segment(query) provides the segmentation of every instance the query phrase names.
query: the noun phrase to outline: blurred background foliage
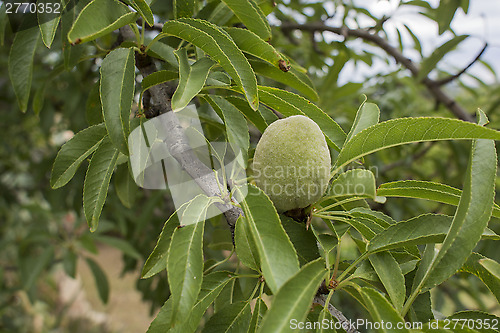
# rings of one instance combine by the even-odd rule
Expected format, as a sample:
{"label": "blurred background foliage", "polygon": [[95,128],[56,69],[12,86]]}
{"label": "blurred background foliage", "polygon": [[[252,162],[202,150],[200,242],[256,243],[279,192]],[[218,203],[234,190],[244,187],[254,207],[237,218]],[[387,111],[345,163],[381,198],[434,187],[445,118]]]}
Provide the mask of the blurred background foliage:
{"label": "blurred background foliage", "polygon": [[[101,112],[96,87],[100,61],[116,40],[116,35],[106,36],[94,42],[72,47],[70,54],[60,52],[63,36],[59,30],[51,50],[39,44],[35,56],[30,106],[26,115],[19,111],[7,70],[7,60],[13,35],[8,24],[0,22],[6,29],[0,53],[0,267],[0,332],[101,332],[109,329],[97,326],[91,327],[65,318],[65,309],[58,304],[57,287],[54,272],[61,269],[72,278],[76,276],[79,264],[89,265],[97,282],[96,287],[103,302],[108,299],[110,281],[106,276],[106,267],[100,267],[92,257],[104,245],[118,248],[123,254],[123,273],[132,272],[136,278],[136,285],[152,314],[168,297],[169,293],[165,271],[145,281],[139,279],[141,267],[156,243],[156,237],[174,208],[167,191],[153,191],[136,188],[119,196],[116,189],[128,175],[119,171],[112,182],[98,231],[92,235],[88,230],[82,208],[82,188],[85,167],[80,168],[72,181],[62,189],[51,190],[49,180],[52,165],[59,147],[75,133],[93,123]],[[327,33],[282,32],[280,22],[315,22],[341,16],[340,21],[352,28],[365,28],[367,19],[376,27],[378,22],[392,18],[375,17],[362,6],[358,7],[351,1],[277,1],[275,8],[269,0],[260,0],[261,7],[268,12],[273,31],[272,44],[306,69],[319,94],[318,105],[348,131],[364,95],[379,106],[382,120],[410,116],[452,116],[445,106],[436,103],[425,87],[412,77],[389,56],[373,45],[355,39],[344,44],[342,37],[331,38]],[[365,160],[366,166],[376,166],[377,184],[400,179],[418,179],[435,181],[461,188],[470,146],[467,142],[442,142],[409,145],[388,149],[369,156]],[[476,277],[469,276],[464,279],[452,278],[434,291],[433,298],[435,309],[444,313],[473,308],[500,314],[500,308],[496,301]],[[479,107],[487,113],[493,128],[500,128],[500,87],[496,74],[494,82],[484,83],[480,77],[473,80],[456,79],[445,88],[471,114]],[[426,212],[453,214],[453,207],[412,199],[391,199],[376,207],[400,221]],[[221,249],[231,250],[229,231],[217,216],[208,224],[205,232],[206,260],[224,258]],[[159,23],[172,18],[172,1],[157,1],[152,7]],[[335,300],[348,318],[359,318],[362,314],[350,312],[352,299],[340,293]],[[493,241],[483,241],[477,251],[499,262],[500,254]],[[354,70],[372,67],[382,70],[365,71],[365,76],[352,81]],[[424,12],[442,23],[442,16],[437,15],[440,6]],[[281,84],[260,76],[259,83],[286,88]],[[393,46],[417,50],[416,44],[397,45],[397,41],[390,39]],[[234,17],[217,17],[218,24],[230,24]],[[439,69],[434,75],[442,77],[455,73]],[[496,221],[489,226],[500,234],[500,224]],[[88,1],[82,0],[77,3],[77,10],[82,8]],[[379,28],[383,37],[388,35],[383,24]],[[386,65],[376,67],[375,62]]]}

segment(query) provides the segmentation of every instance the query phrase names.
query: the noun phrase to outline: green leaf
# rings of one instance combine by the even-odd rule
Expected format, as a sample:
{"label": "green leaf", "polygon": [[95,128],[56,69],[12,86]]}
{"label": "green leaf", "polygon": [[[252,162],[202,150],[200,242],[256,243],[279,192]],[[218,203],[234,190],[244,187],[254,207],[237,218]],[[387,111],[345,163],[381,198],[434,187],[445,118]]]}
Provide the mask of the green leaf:
{"label": "green leaf", "polygon": [[304,115],[315,121],[324,133],[329,145],[338,150],[341,148],[345,140],[346,135],[340,126],[328,115],[314,104],[300,96],[290,92],[270,87],[259,86],[260,97],[262,102],[287,117],[295,115]]}
{"label": "green leaf", "polygon": [[52,170],[50,183],[52,188],[55,189],[63,186],[71,180],[80,165],[88,156],[94,152],[101,143],[106,135],[106,130],[105,125],[101,124],[99,125],[92,126],[79,132],[75,135],[66,143],[62,147],[58,153],[53,166]]}
{"label": "green leaf", "polygon": [[388,251],[374,254],[369,257],[370,262],[385,288],[396,310],[401,311],[404,303],[406,292],[405,283],[405,279],[398,263]]}
{"label": "green leaf", "polygon": [[33,69],[33,61],[40,34],[38,27],[33,27],[28,29],[22,30],[16,33],[9,52],[8,65],[9,76],[13,86],[18,102],[19,108],[23,113],[27,111],[32,79]]}
{"label": "green leaf", "polygon": [[499,280],[500,280],[500,264],[494,260],[493,259],[485,258],[483,260],[482,258],[479,262],[488,272],[494,276]]}
{"label": "green leaf", "polygon": [[325,197],[354,196],[365,197],[374,199],[376,195],[376,191],[375,176],[371,171],[363,169],[352,169],[341,174],[331,182],[327,191]]}
{"label": "green leaf", "polygon": [[295,89],[301,93],[308,98],[314,100],[318,100],[318,96],[314,88],[307,83],[302,80],[302,78],[297,75],[295,71],[291,70],[285,72],[269,64],[269,63],[258,60],[250,60],[250,63],[254,71],[258,74],[269,78],[282,83],[290,87]]}
{"label": "green leaf", "polygon": [[478,242],[488,223],[492,212],[497,159],[494,140],[473,140],[469,164],[466,173],[464,189],[449,231],[438,253],[424,274],[420,273],[423,278],[414,285],[414,292],[426,291],[441,283],[455,273],[465,262]]}
{"label": "green leaf", "polygon": [[167,21],[163,27],[163,33],[176,36],[189,42],[200,48],[209,55],[222,66],[235,81],[237,85],[243,89],[246,98],[251,107],[256,110],[258,106],[258,101],[257,82],[255,76],[251,67],[244,55],[227,35],[216,26],[206,21],[195,19],[183,18],[175,21]]}
{"label": "green leaf", "polygon": [[285,215],[279,215],[284,229],[290,239],[296,250],[300,265],[303,265],[320,257],[317,244],[316,239],[311,229],[307,230],[305,223],[300,223]]}
{"label": "green leaf", "polygon": [[127,208],[132,208],[137,190],[137,186],[133,180],[129,172],[128,166],[127,164],[123,164],[117,167],[115,174],[114,180],[115,188],[116,192],[121,203]]}
{"label": "green leaf", "polygon": [[290,324],[293,319],[299,322],[304,322],[318,288],[325,276],[326,270],[322,258],[317,260],[310,262],[304,266],[293,276],[285,283],[274,297],[272,305],[264,317],[259,332],[272,332],[276,333],[289,332],[294,332]]}
{"label": "green leaf", "polygon": [[245,219],[258,250],[261,268],[267,284],[274,295],[285,282],[299,270],[299,264],[295,250],[280,222],[279,217],[270,199],[259,189],[252,185],[248,185],[248,195],[242,200],[242,204],[245,214]]}
{"label": "green leaf", "polygon": [[78,44],[90,41],[107,34],[119,28],[136,21],[138,15],[130,10],[126,5],[116,0],[93,0],[84,7],[78,16],[68,34],[68,40],[73,44]]}
{"label": "green leaf", "polygon": [[153,26],[154,24],[154,17],[152,12],[148,4],[145,0],[133,0],[134,5],[135,3],[135,8],[144,19],[149,26]]}
{"label": "green leaf", "polygon": [[249,30],[255,33],[261,38],[266,41],[271,39],[271,29],[264,14],[254,1],[254,0],[243,1],[239,0],[222,0],[231,10],[246,27]]}
{"label": "green leaf", "polygon": [[229,272],[223,271],[219,271],[208,274],[204,277],[197,303],[193,308],[188,317],[189,319],[182,324],[171,329],[171,320],[170,322],[172,311],[172,298],[169,298],[162,307],[146,333],[163,333],[167,331],[178,333],[186,333],[195,332],[202,317],[206,310],[218,296],[227,283],[234,279]]}
{"label": "green leaf", "polygon": [[134,96],[135,78],[134,51],[131,49],[117,49],[110,52],[103,61],[100,70],[101,75],[100,84],[100,95],[102,103],[103,114],[107,130],[110,138],[115,147],[124,154],[128,155],[127,143],[129,132],[131,109]]}
{"label": "green leaf", "polygon": [[[38,22],[42,40],[46,47],[50,48],[54,39],[60,20],[60,15],[56,14],[50,14],[41,10],[40,12],[37,12]],[[52,2],[47,2],[50,3]]]}
{"label": "green leaf", "polygon": [[39,116],[40,113],[43,108],[45,99],[45,92],[47,85],[43,84],[36,89],[33,99],[32,103],[32,107],[35,115]]}
{"label": "green leaf", "polygon": [[346,143],[339,155],[336,162],[336,171],[350,162],[369,154],[383,149],[408,143],[430,141],[456,139],[472,139],[476,138],[487,139],[500,140],[500,132],[471,123],[455,119],[441,118],[420,117],[418,118],[403,118],[391,120],[374,125],[362,131],[353,137],[350,141]]}
{"label": "green leaf", "polygon": [[363,102],[363,103],[358,110],[350,131],[345,141],[347,142],[354,136],[363,130],[369,127],[378,123],[380,116],[380,111],[376,104]]}
{"label": "green leaf", "polygon": [[95,125],[99,124],[103,122],[102,106],[100,98],[100,82],[98,81],[93,86],[90,91],[89,95],[86,102],[86,112],[85,117],[89,125]]}
{"label": "green leaf", "polygon": [[215,65],[215,62],[206,57],[201,58],[192,65],[189,64],[189,61],[186,48],[182,48],[174,52],[179,62],[179,83],[177,88],[172,97],[172,110],[180,110],[187,106],[191,101],[200,91],[204,85],[211,68]]}
{"label": "green leaf", "polygon": [[5,36],[5,32],[8,21],[8,17],[7,16],[5,3],[1,3],[3,4],[0,7],[0,46],[3,46],[4,44]]}
{"label": "green leaf", "polygon": [[[439,202],[456,206],[458,205],[462,191],[453,187],[435,182],[412,180],[406,180],[404,181],[398,181],[381,184],[377,190],[377,195],[387,197],[403,197],[423,199]],[[493,216],[500,218],[500,208],[496,203],[493,210]]]}
{"label": "green leaf", "polygon": [[[464,328],[474,328],[477,332],[486,333],[499,332],[500,328],[499,324],[494,323],[500,323],[500,317],[487,313],[479,311],[470,310],[463,311],[457,312],[447,318],[453,323],[458,320],[459,322],[457,326],[461,328],[462,324],[464,324]],[[489,327],[486,327],[487,323],[490,323]]]}
{"label": "green leaf", "polygon": [[397,323],[404,323],[403,318],[399,314],[391,305],[384,296],[374,289],[366,287],[358,289],[364,301],[365,306],[375,322],[388,322],[392,323],[392,329],[386,328],[389,326],[387,325],[377,331],[381,332],[392,332],[397,333],[403,332],[410,333],[409,330],[403,327],[399,329],[396,328]]}
{"label": "green leaf", "polygon": [[144,78],[143,79],[141,83],[142,88],[142,92],[143,92],[149,89],[153,86],[169,81],[174,80],[179,78],[179,73],[177,72],[166,70],[162,70],[160,71],[154,72],[150,74]]}
{"label": "green leaf", "polygon": [[248,157],[248,150],[250,146],[250,139],[247,121],[238,109],[232,104],[220,96],[212,95],[210,96],[205,96],[205,98],[219,115],[222,115],[222,118],[226,127],[226,131],[229,143],[230,143],[236,156],[241,152],[241,157],[244,165],[246,166]]}
{"label": "green leaf", "polygon": [[231,304],[229,304],[215,313],[208,321],[203,329],[203,333],[226,333],[233,332],[238,333],[247,331],[250,324],[252,314],[251,311],[250,302],[247,301],[243,302],[238,302]]}
{"label": "green leaf", "polygon": [[106,135],[96,150],[89,164],[85,178],[83,194],[83,206],[85,214],[90,229],[93,233],[97,228],[100,215],[106,199],[110,180],[115,167],[119,152],[113,146],[108,136]]}
{"label": "green leaf", "polygon": [[249,230],[248,231],[249,227],[244,220],[244,219],[241,215],[237,221],[235,227],[235,231],[234,235],[236,252],[239,260],[246,266],[254,270],[259,271],[259,261],[258,252],[255,244]]}
{"label": "green leaf", "polygon": [[34,286],[43,270],[47,268],[51,263],[54,257],[54,246],[47,246],[40,254],[35,257],[24,257],[20,258],[19,266],[22,284],[22,287],[26,290],[30,290]]}
{"label": "green leaf", "polygon": [[461,0],[441,0],[438,7],[436,10],[436,17],[435,21],[438,23],[439,31],[439,35],[443,34],[448,29],[457,9],[461,6]]}
{"label": "green leaf", "polygon": [[394,224],[383,231],[373,238],[367,246],[367,252],[376,252],[399,248],[407,246],[431,243],[441,243],[448,232],[452,220],[451,216],[430,214],[425,214],[414,218]]}
{"label": "green leaf", "polygon": [[126,240],[114,237],[102,235],[95,235],[94,238],[95,240],[106,244],[116,248],[120,250],[123,253],[135,259],[141,260],[142,259],[142,255],[134,248],[132,244],[127,241]]}
{"label": "green leaf", "polygon": [[171,327],[180,324],[186,319],[196,302],[198,294],[201,288],[203,276],[203,253],[202,249],[203,241],[204,220],[202,222],[191,224],[181,227],[177,227],[172,236],[168,253],[167,262],[167,269],[169,286],[171,291],[172,305],[172,312]]}
{"label": "green leaf", "polygon": [[98,263],[87,256],[86,261],[94,277],[98,293],[100,298],[102,302],[106,304],[108,302],[110,289],[108,280],[106,275]]}
{"label": "green leaf", "polygon": [[195,6],[195,0],[173,0],[173,4],[174,16],[176,19],[186,17],[186,18],[190,18],[194,16]]}
{"label": "green leaf", "polygon": [[419,53],[422,57],[422,47],[419,39],[418,38],[410,28],[405,24],[404,25],[404,26],[410,35],[413,40],[414,46],[414,47]]}
{"label": "green leaf", "polygon": [[169,218],[165,223],[160,234],[156,244],[152,252],[146,261],[142,270],[141,278],[148,278],[153,276],[165,269],[166,269],[167,265],[167,260],[166,260],[171,240],[172,235],[174,231],[179,225],[179,221],[176,210]]}
{"label": "green leaf", "polygon": [[262,299],[263,298],[257,298],[255,304],[251,320],[250,325],[247,332],[250,333],[255,333],[260,325],[261,322],[267,310],[267,307],[265,303]]}
{"label": "green leaf", "polygon": [[225,27],[224,30],[228,33],[240,50],[244,52],[267,62],[268,62],[278,69],[280,68],[280,63],[283,63],[286,68],[290,67],[289,61],[284,57],[270,44],[262,39],[256,34],[249,30],[235,27]]}
{"label": "green leaf", "polygon": [[469,273],[474,275],[478,277],[486,286],[492,293],[496,298],[499,303],[500,301],[500,278],[496,276],[486,268],[482,263],[484,263],[484,260],[492,260],[478,253],[472,253],[467,260],[460,270],[460,271]]}
{"label": "green leaf", "polygon": [[449,52],[453,49],[460,43],[468,37],[468,35],[461,35],[453,38],[440,46],[428,57],[421,62],[421,66],[417,78],[419,81],[425,78],[432,70],[436,68],[436,66],[441,59]]}
{"label": "green leaf", "polygon": [[[258,130],[262,133],[264,132],[268,125],[266,121],[263,117],[260,112],[255,112],[248,104],[243,98],[235,96],[224,96],[224,98],[238,109],[250,122],[256,126]],[[261,104],[259,107],[259,111],[265,107]]]}

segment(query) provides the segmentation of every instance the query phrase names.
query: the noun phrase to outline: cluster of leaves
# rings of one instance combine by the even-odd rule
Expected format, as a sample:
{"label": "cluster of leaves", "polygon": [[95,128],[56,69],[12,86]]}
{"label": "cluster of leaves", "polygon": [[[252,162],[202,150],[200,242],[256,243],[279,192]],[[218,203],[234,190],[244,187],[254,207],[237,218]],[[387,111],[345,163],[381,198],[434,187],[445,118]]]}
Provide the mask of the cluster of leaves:
{"label": "cluster of leaves", "polygon": [[[326,307],[311,310],[311,305],[322,283],[328,292],[326,303],[336,302],[343,311],[341,296],[353,300],[360,316],[369,316],[376,322],[427,322],[435,319],[429,291],[460,271],[478,276],[496,299],[500,300],[500,265],[491,258],[472,252],[481,239],[498,241],[500,236],[487,227],[491,217],[500,217],[500,208],[494,204],[497,157],[493,140],[500,140],[500,133],[486,127],[487,116],[479,110],[477,124],[444,118],[403,118],[380,122],[380,112],[376,105],[364,102],[359,108],[347,134],[328,112],[337,98],[330,98],[327,89],[337,82],[339,73],[348,60],[357,58],[344,44],[331,43],[341,48],[320,89],[316,89],[303,68],[292,59],[297,51],[279,47],[280,41],[268,43],[273,35],[266,17],[274,8],[266,1],[211,1],[202,6],[196,1],[174,1],[170,19],[155,33],[156,10],[151,1],[123,1],[93,0],[77,2],[61,17],[15,34],[9,57],[9,72],[20,110],[27,111],[33,73],[34,56],[40,40],[50,49],[58,30],[62,36],[57,53],[61,64],[54,65],[54,76],[89,59],[100,59],[99,79],[90,93],[86,116],[89,126],[76,134],[59,151],[52,170],[50,184],[54,189],[64,186],[75,176],[80,165],[90,158],[83,186],[83,212],[91,231],[106,232],[106,224],[98,226],[113,176],[118,197],[125,207],[134,208],[136,187],[130,175],[128,135],[145,121],[141,101],[151,87],[165,83],[177,83],[171,102],[173,109],[182,109],[195,99],[204,123],[207,140],[212,141],[223,133],[231,144],[252,157],[250,130],[262,133],[278,116],[306,115],[318,124],[336,155],[330,190],[313,208],[310,227],[277,213],[268,197],[256,187],[249,185],[247,196],[237,201],[245,213],[236,222],[233,245],[230,234],[221,217],[205,219],[206,209],[218,199],[199,196],[186,204],[182,218],[200,222],[180,226],[177,212],[173,213],[164,225],[153,251],[143,267],[142,278],[163,281],[163,296],[168,298],[148,332],[194,332],[202,323],[205,331],[285,332],[291,330],[290,321],[336,320]],[[374,173],[364,169],[344,170],[369,154],[408,143],[463,139],[472,140],[466,171],[462,178],[462,190],[432,181],[405,181],[385,182],[376,189]],[[369,207],[390,197],[424,199],[457,207],[453,214],[426,214],[399,221]],[[134,61],[135,56],[153,57],[161,69],[139,81]],[[446,43],[424,62],[422,73],[428,74],[451,48],[465,38],[460,36]],[[114,245],[136,260],[142,256],[129,243],[101,235],[98,240]],[[108,286],[99,266],[88,261],[98,280],[98,289],[103,300],[107,300]],[[475,311],[456,313],[450,318],[479,320],[492,319],[493,315]],[[137,234],[151,218],[149,213],[129,218],[138,220],[128,233]],[[115,42],[113,30],[130,28],[136,39]],[[336,92],[338,98],[359,92],[361,84],[348,83]],[[33,109],[40,112],[45,92],[42,87],[33,99]],[[371,16],[358,8],[346,7],[345,21],[352,10]],[[146,203],[153,208],[159,202],[149,198]],[[444,31],[450,27],[440,13]],[[358,58],[368,63],[373,54]],[[340,195],[334,190],[339,187],[348,189]],[[441,5],[437,13],[452,10]],[[280,19],[284,14],[276,9],[275,14]],[[314,8],[323,16],[321,5]],[[312,103],[320,98],[320,107]]]}

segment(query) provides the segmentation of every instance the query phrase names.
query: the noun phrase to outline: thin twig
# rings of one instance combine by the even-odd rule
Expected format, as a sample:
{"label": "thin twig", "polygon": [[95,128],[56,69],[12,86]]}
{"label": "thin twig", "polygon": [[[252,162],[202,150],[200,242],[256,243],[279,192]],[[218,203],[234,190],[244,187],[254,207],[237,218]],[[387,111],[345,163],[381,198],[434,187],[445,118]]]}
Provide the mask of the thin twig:
{"label": "thin twig", "polygon": [[[352,323],[352,321],[346,318],[342,312],[336,308],[330,303],[328,303],[328,310],[332,316],[336,318],[341,324],[343,329],[348,333],[359,333],[355,327]],[[316,295],[313,300],[313,303],[318,304],[324,307],[326,303],[325,302],[325,297],[322,295]]]}
{"label": "thin twig", "polygon": [[[289,22],[282,22],[281,29],[285,34],[293,30],[298,30],[314,32],[331,32],[346,38],[351,37],[360,38],[376,45],[382,49],[411,72],[412,76],[418,77],[419,71],[418,67],[408,58],[403,55],[400,50],[390,45],[388,41],[384,39],[377,34],[364,29],[351,29],[345,26],[339,27],[332,27],[327,25],[322,22],[316,22],[301,24]],[[466,121],[473,122],[474,118],[454,100],[445,93],[437,82],[425,76],[422,82],[427,88],[438,102],[442,104],[447,108],[458,118]]]}
{"label": "thin twig", "polygon": [[436,80],[436,84],[439,85],[444,85],[451,82],[456,79],[458,78],[468,70],[473,64],[477,62],[485,51],[487,49],[488,45],[486,42],[484,46],[482,49],[475,58],[474,60],[473,60],[465,67],[459,72],[456,74],[440,80]]}

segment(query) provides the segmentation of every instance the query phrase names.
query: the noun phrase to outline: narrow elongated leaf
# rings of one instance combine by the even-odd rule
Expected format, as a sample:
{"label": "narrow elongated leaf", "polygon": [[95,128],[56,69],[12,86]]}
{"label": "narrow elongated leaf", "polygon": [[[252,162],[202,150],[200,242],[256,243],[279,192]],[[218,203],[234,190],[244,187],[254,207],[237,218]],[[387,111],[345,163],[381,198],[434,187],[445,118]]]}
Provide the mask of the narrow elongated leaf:
{"label": "narrow elongated leaf", "polygon": [[262,298],[257,298],[254,308],[250,325],[247,332],[250,333],[255,333],[260,325],[261,322],[267,310],[267,307]]}
{"label": "narrow elongated leaf", "polygon": [[106,244],[116,248],[120,250],[123,253],[131,257],[139,260],[142,259],[142,255],[128,242],[126,240],[114,237],[101,235],[96,235],[94,238],[95,240]]}
{"label": "narrow elongated leaf", "polygon": [[203,274],[203,261],[202,244],[204,225],[204,220],[202,222],[191,224],[181,227],[177,227],[172,236],[168,253],[167,262],[167,267],[168,279],[171,292],[172,304],[172,312],[171,327],[180,324],[186,319],[196,302],[201,287]]}
{"label": "narrow elongated leaf", "polygon": [[229,143],[230,143],[236,156],[241,152],[243,164],[246,165],[248,157],[248,150],[250,145],[249,138],[248,125],[246,119],[236,107],[225,99],[215,95],[205,97],[206,99],[217,112],[217,113],[221,115],[226,126],[226,131]]}
{"label": "narrow elongated leaf", "polygon": [[367,247],[367,251],[372,252],[376,252],[413,245],[417,245],[431,243],[441,243],[448,232],[451,225],[452,217],[444,215],[425,214],[414,218],[394,224],[389,227],[380,233],[371,240]]}
{"label": "narrow elongated leaf", "polygon": [[362,131],[353,137],[350,141],[346,143],[339,155],[336,162],[336,166],[337,170],[343,166],[354,160],[369,154],[383,149],[408,143],[428,141],[446,140],[453,139],[469,139],[480,138],[485,139],[500,140],[500,132],[480,126],[475,124],[454,119],[440,118],[421,117],[419,118],[404,118],[391,120],[374,125]]}
{"label": "narrow elongated leaf", "polygon": [[126,5],[119,1],[115,0],[93,0],[83,8],[73,25],[68,34],[69,41],[73,44],[78,44],[90,41],[107,34],[119,28],[136,21],[138,14],[131,11]]}
{"label": "narrow elongated leaf", "polygon": [[108,136],[104,137],[104,138],[95,152],[89,164],[85,178],[83,194],[83,207],[88,224],[92,232],[96,230],[101,212],[108,192],[109,183],[115,167],[119,152],[113,146]]}
{"label": "narrow elongated leaf", "polygon": [[392,323],[391,328],[389,328],[389,325],[384,325],[377,331],[387,333],[397,332],[410,333],[408,329],[404,328],[403,324],[401,328],[396,328],[398,323],[404,323],[403,318],[399,314],[391,305],[384,296],[374,289],[366,287],[359,290],[362,296],[364,303],[368,310],[374,321],[375,322],[380,322]]}
{"label": "narrow elongated leaf", "polygon": [[0,46],[3,46],[4,44],[5,34],[5,30],[8,22],[5,3],[1,3],[3,4],[0,7]]}
{"label": "narrow elongated leaf", "polygon": [[85,117],[89,125],[95,125],[99,124],[103,122],[102,106],[100,98],[100,82],[98,81],[93,86],[90,91],[89,95],[86,102],[86,112]]}
{"label": "narrow elongated leaf", "polygon": [[240,50],[244,52],[267,62],[279,69],[281,62],[286,68],[290,67],[289,61],[284,57],[271,45],[267,42],[263,40],[256,34],[249,30],[235,27],[228,27],[224,29],[231,37]]}
{"label": "narrow elongated leaf", "polygon": [[153,86],[169,81],[174,80],[179,78],[179,73],[177,72],[166,70],[161,70],[163,71],[159,71],[152,73],[144,78],[141,83],[143,92],[147,90]]}
{"label": "narrow elongated leaf", "polygon": [[133,0],[136,9],[145,20],[149,26],[153,26],[154,24],[154,17],[152,12],[148,4],[145,0]]}
{"label": "narrow elongated leaf", "polygon": [[[456,206],[458,205],[462,191],[453,187],[435,182],[412,180],[406,180],[404,181],[398,181],[381,184],[377,190],[377,195],[388,197],[403,197],[423,199],[444,203]],[[493,209],[493,216],[500,218],[500,208],[496,203]]]}
{"label": "narrow elongated leaf", "polygon": [[256,78],[250,65],[243,54],[229,37],[216,26],[206,21],[195,19],[183,18],[175,21],[167,21],[163,27],[163,33],[175,36],[190,42],[204,51],[220,64],[243,90],[246,98],[251,107],[256,110],[258,106],[258,95]]}
{"label": "narrow elongated leaf", "polygon": [[129,133],[131,109],[134,95],[135,79],[134,51],[131,49],[117,49],[110,52],[103,61],[101,66],[100,93],[102,104],[104,119],[109,136],[112,142],[117,149],[124,154],[128,155],[127,141]]}
{"label": "narrow elongated leaf", "polygon": [[362,197],[375,198],[376,192],[375,176],[371,171],[363,169],[353,169],[343,173],[333,180],[328,189],[325,195],[327,197],[350,196],[357,196]]}
{"label": "narrow elongated leaf", "polygon": [[37,13],[39,28],[41,33],[41,37],[43,42],[47,48],[50,48],[54,39],[60,20],[60,15],[56,14],[50,14],[42,11]]}
{"label": "narrow elongated leaf", "polygon": [[173,0],[174,17],[177,19],[178,18],[184,18],[182,17],[190,18],[194,16],[195,4],[195,0]]}
{"label": "narrow elongated leaf", "polygon": [[33,60],[40,34],[38,27],[33,27],[28,29],[22,30],[16,33],[10,50],[8,61],[8,66],[9,76],[17,98],[19,107],[22,112],[26,112],[27,110],[31,86],[33,69]]}
{"label": "narrow elongated leaf", "polygon": [[169,298],[161,308],[157,316],[153,321],[148,329],[147,333],[163,333],[167,331],[174,333],[193,333],[195,332],[202,317],[206,310],[218,296],[227,283],[234,279],[228,271],[219,271],[208,274],[204,277],[197,303],[193,308],[188,317],[189,319],[182,324],[171,328],[172,302],[172,298]]}
{"label": "narrow elongated leaf", "polygon": [[271,38],[271,30],[269,25],[264,14],[254,1],[254,0],[241,1],[239,0],[222,0],[240,20],[248,29],[256,34],[261,38],[266,41]]}
{"label": "narrow elongated leaf", "polygon": [[317,246],[316,239],[313,234],[312,230],[307,230],[305,224],[297,222],[291,218],[284,215],[279,215],[284,229],[290,239],[296,250],[300,265],[303,265],[320,257]]}
{"label": "narrow elongated leaf", "polygon": [[326,270],[322,258],[308,263],[304,266],[292,277],[283,286],[275,296],[272,305],[264,317],[259,332],[273,332],[278,333],[294,331],[290,324],[293,319],[299,322],[304,322],[311,305],[313,299],[321,282],[325,276]]}
{"label": "narrow elongated leaf", "polygon": [[[450,24],[457,10],[460,6],[462,1],[460,0],[442,0],[439,4],[438,8],[435,9],[436,15],[435,19],[438,24],[439,30],[439,35],[443,34],[450,26]],[[468,12],[465,8],[463,12]]]}
{"label": "narrow elongated leaf", "polygon": [[98,293],[100,298],[102,302],[106,304],[108,302],[110,289],[108,280],[106,275],[100,266],[97,262],[90,258],[86,258],[86,261],[94,277]]}
{"label": "narrow elongated leaf", "polygon": [[79,132],[66,143],[62,147],[58,153],[53,166],[50,181],[51,187],[55,189],[63,186],[71,180],[82,161],[84,161],[90,154],[94,152],[101,143],[106,135],[106,129],[103,124],[92,126]]}
{"label": "narrow elongated leaf", "polygon": [[420,54],[422,57],[422,49],[420,41],[413,31],[405,24],[404,23],[404,27],[405,27],[407,31],[410,35],[413,40],[414,45],[413,46]]}
{"label": "narrow elongated leaf", "polygon": [[172,109],[177,110],[183,109],[197,95],[204,85],[210,70],[215,64],[215,62],[206,57],[200,59],[192,65],[189,64],[186,48],[182,48],[174,52],[179,62],[179,83],[177,88],[172,97]]}
{"label": "narrow elongated leaf", "polygon": [[[460,327],[463,325],[465,329],[474,329],[478,332],[483,333],[491,333],[500,331],[500,317],[495,315],[480,311],[469,310],[465,311],[462,311],[455,313],[447,318],[453,323],[458,320],[460,324],[456,325]],[[487,323],[490,323],[489,327],[488,328]]]}
{"label": "narrow elongated leaf", "polygon": [[414,291],[426,291],[441,283],[460,269],[475,247],[487,225],[492,213],[497,160],[494,140],[473,140],[469,165],[466,172],[465,183],[461,198],[450,229],[437,255],[432,262],[425,274],[421,274],[422,278],[415,286]]}
{"label": "narrow elongated leaf", "polygon": [[133,180],[129,172],[128,164],[123,164],[117,167],[114,179],[114,183],[116,192],[120,201],[124,206],[128,208],[132,208],[137,190],[137,186]]}
{"label": "narrow elongated leaf", "polygon": [[301,93],[308,98],[314,100],[318,100],[318,96],[314,88],[309,85],[305,82],[291,70],[285,72],[269,64],[269,63],[258,60],[250,60],[250,63],[254,71],[258,74],[269,78],[282,83],[290,87],[295,89]]}
{"label": "narrow elongated leaf", "polygon": [[494,276],[499,280],[500,280],[500,264],[494,260],[493,259],[485,258],[483,260],[482,258],[479,262],[488,272]]}
{"label": "narrow elongated leaf", "polygon": [[246,266],[254,270],[259,271],[259,261],[258,252],[252,237],[249,230],[248,226],[240,215],[236,223],[234,236],[235,240],[235,246],[237,255],[240,261]]}
{"label": "narrow elongated leaf", "polygon": [[19,266],[22,286],[25,290],[30,290],[34,286],[44,269],[48,267],[53,259],[54,255],[54,246],[47,246],[44,250],[35,257],[24,257],[20,258]]}
{"label": "narrow elongated leaf", "polygon": [[246,332],[250,324],[252,314],[250,304],[249,302],[237,302],[226,306],[218,311],[209,319],[204,328],[203,333],[227,333],[232,332],[237,333],[242,332]]}
{"label": "narrow elongated leaf", "polygon": [[[268,124],[261,114],[260,112],[255,112],[248,104],[243,98],[235,96],[225,96],[224,98],[238,109],[241,113],[245,115],[250,122],[254,124],[261,133],[267,128]],[[259,111],[266,106],[261,105],[259,107]]]}
{"label": "narrow elongated leaf", "polygon": [[468,35],[461,35],[455,37],[438,47],[430,56],[426,58],[422,61],[421,66],[417,79],[421,80],[427,76],[436,66],[439,61],[449,52],[453,49],[460,43],[468,37]]}
{"label": "narrow elongated leaf", "polygon": [[151,277],[165,269],[166,269],[167,265],[167,260],[166,260],[171,239],[172,235],[174,231],[179,225],[179,221],[176,210],[169,218],[165,223],[160,234],[156,244],[152,252],[146,261],[142,270],[141,278],[147,278]]}
{"label": "narrow elongated leaf", "polygon": [[372,103],[364,103],[359,108],[350,131],[347,136],[346,141],[347,142],[354,136],[363,130],[369,127],[378,123],[380,116],[380,111],[377,105]]}
{"label": "narrow elongated leaf", "polygon": [[369,257],[370,262],[372,265],[380,280],[384,286],[391,300],[393,305],[398,312],[402,311],[406,293],[405,280],[399,264],[389,252],[383,252],[374,254]]}
{"label": "narrow elongated leaf", "polygon": [[500,301],[500,278],[491,273],[482,263],[484,263],[484,260],[492,260],[478,253],[472,253],[467,260],[460,270],[460,271],[469,273],[474,275],[478,277],[486,286],[492,293],[496,298],[499,303]]}
{"label": "narrow elongated leaf", "polygon": [[293,93],[275,88],[269,87],[259,86],[259,91],[262,102],[287,117],[295,115],[304,115],[315,121],[324,133],[329,145],[338,150],[341,148],[345,140],[346,136],[342,129],[334,120],[315,105],[309,101]]}
{"label": "narrow elongated leaf", "polygon": [[248,195],[242,200],[242,204],[245,214],[245,221],[248,225],[258,250],[261,268],[267,284],[273,293],[276,293],[285,282],[299,270],[299,264],[296,252],[281,224],[277,213],[269,198],[259,189],[252,185],[248,185]]}

